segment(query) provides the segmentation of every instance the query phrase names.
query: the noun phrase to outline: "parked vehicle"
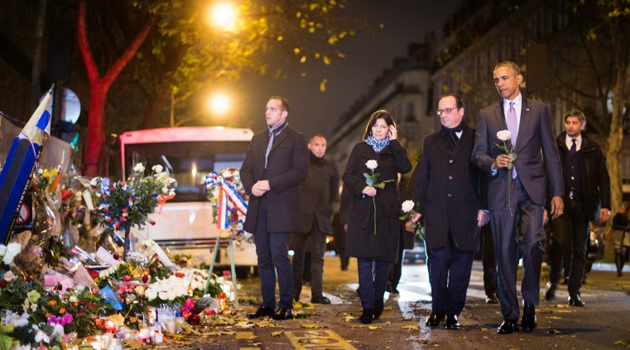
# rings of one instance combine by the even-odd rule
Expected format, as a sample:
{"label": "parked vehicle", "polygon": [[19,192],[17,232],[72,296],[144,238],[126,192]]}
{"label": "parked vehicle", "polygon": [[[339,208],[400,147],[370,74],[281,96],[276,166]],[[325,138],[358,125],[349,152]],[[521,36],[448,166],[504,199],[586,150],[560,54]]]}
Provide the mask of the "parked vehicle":
{"label": "parked vehicle", "polygon": [[[143,162],[148,172],[155,165],[159,164],[177,180],[176,196],[157,209],[150,217],[156,224],[148,225],[141,230],[133,230],[135,234],[146,239],[152,239],[174,254],[190,255],[198,262],[210,263],[218,232],[217,227],[213,222],[211,206],[207,198],[208,193],[204,183],[204,176],[211,172],[231,167],[240,168],[245,157],[253,132],[247,129],[216,127],[180,127],[132,131],[123,133],[120,137],[123,174],[127,177],[132,175],[134,165]],[[234,245],[234,257],[238,275],[243,275],[258,264],[254,245],[243,241]],[[227,239],[223,239],[215,265],[228,267],[230,262]]]}

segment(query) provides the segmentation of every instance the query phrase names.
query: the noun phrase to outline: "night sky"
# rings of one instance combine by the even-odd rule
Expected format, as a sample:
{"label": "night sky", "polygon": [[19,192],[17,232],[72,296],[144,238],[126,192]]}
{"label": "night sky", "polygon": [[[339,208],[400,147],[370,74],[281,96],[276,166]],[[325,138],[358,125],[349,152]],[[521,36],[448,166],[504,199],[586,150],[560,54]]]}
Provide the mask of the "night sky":
{"label": "night sky", "polygon": [[[394,58],[406,55],[408,43],[422,42],[426,33],[434,29],[440,41],[442,34],[442,28],[445,21],[458,7],[460,0],[425,1],[421,0],[392,0],[374,1],[348,0],[347,10],[364,15],[371,20],[374,31],[370,36],[356,35],[349,44],[341,47],[347,57],[326,66],[320,61],[302,67],[294,56],[283,56],[287,64],[283,64],[286,77],[275,79],[268,74],[263,76],[252,73],[244,73],[239,82],[217,87],[226,90],[233,96],[235,113],[242,115],[253,121],[252,129],[257,133],[265,129],[264,107],[270,95],[280,95],[288,99],[290,103],[289,123],[294,128],[310,136],[317,133],[330,136],[340,116],[348,110],[355,100],[367,92],[372,83],[384,69],[392,67]],[[325,93],[319,90],[319,84],[324,77],[328,80]],[[304,71],[308,74],[305,78],[299,75]]]}

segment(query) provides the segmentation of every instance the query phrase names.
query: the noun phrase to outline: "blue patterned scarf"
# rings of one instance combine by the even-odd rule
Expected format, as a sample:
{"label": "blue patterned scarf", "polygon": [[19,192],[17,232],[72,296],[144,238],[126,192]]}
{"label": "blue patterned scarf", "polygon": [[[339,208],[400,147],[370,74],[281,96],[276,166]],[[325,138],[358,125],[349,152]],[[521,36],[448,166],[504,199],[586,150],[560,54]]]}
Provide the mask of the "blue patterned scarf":
{"label": "blue patterned scarf", "polygon": [[385,139],[381,140],[377,140],[373,137],[375,136],[369,135],[365,140],[366,143],[371,146],[376,153],[378,153],[387,146],[389,145],[390,141],[389,135],[387,135]]}

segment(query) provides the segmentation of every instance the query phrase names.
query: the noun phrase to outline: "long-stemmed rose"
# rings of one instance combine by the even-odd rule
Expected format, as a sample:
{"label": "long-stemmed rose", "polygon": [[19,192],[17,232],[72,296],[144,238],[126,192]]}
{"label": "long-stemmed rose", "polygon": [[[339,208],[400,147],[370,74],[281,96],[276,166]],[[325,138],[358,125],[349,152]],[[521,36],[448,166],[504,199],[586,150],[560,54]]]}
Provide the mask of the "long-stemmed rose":
{"label": "long-stemmed rose", "polygon": [[[513,150],[510,140],[511,140],[511,132],[508,130],[502,130],[497,132],[497,138],[501,141],[503,141],[503,145],[495,144],[502,153],[510,156],[513,163],[517,158],[517,154]],[[514,165],[510,162],[507,167],[508,171],[508,203],[510,210],[511,216],[513,216],[511,205],[511,171]],[[508,143],[511,145],[508,147]]]}
{"label": "long-stemmed rose", "polygon": [[[368,160],[365,165],[370,170],[372,174],[364,173],[363,174],[366,179],[366,184],[375,188],[385,189],[385,183],[395,181],[391,179],[383,181],[378,183],[378,176],[381,174],[373,172],[378,166],[378,162],[375,160]],[[374,236],[377,232],[376,217],[376,208],[375,199],[376,198],[372,197],[373,201],[374,211],[373,216],[374,214]]]}

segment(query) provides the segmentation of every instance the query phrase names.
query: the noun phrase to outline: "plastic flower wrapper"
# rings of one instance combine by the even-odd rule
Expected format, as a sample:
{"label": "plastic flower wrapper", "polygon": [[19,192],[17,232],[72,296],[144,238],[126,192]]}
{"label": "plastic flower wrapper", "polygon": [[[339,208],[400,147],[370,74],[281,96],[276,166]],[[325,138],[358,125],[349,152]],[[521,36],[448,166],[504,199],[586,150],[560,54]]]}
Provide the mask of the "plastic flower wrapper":
{"label": "plastic flower wrapper", "polygon": [[[387,180],[381,182],[377,181],[380,174],[374,172],[374,170],[378,168],[378,164],[376,160],[368,160],[365,165],[370,170],[372,174],[364,173],[363,174],[366,179],[366,184],[377,189],[384,189],[387,182],[393,182],[393,179]],[[375,197],[372,197],[373,201],[374,211],[374,236],[377,232],[376,213],[376,208]]]}
{"label": "plastic flower wrapper", "polygon": [[[400,218],[400,220],[407,221],[411,221],[415,214],[419,213],[419,203],[415,203],[411,200],[407,200],[402,203],[402,207],[401,209],[403,214]],[[414,223],[412,222],[410,226],[410,229],[414,230],[414,233],[419,236],[420,239],[425,240],[424,229],[419,222]]]}
{"label": "plastic flower wrapper", "polygon": [[108,285],[101,289],[100,288],[99,294],[104,298],[105,302],[111,304],[113,309],[119,311],[123,310],[123,305],[118,298],[116,294],[111,288],[109,285]]}

